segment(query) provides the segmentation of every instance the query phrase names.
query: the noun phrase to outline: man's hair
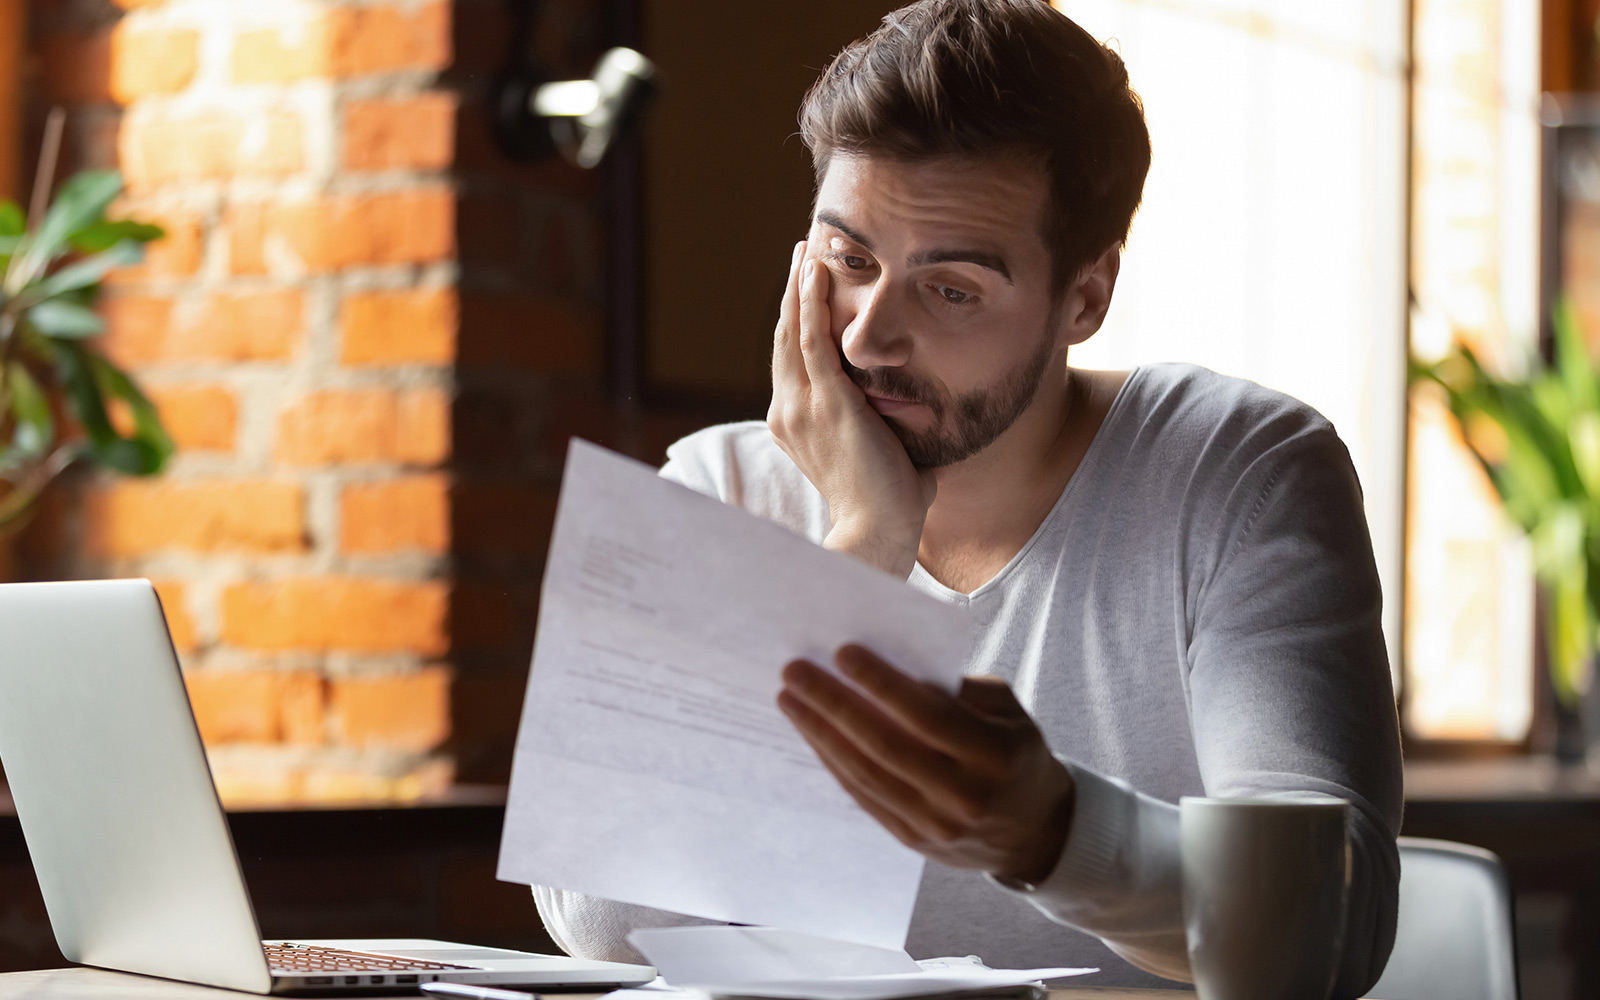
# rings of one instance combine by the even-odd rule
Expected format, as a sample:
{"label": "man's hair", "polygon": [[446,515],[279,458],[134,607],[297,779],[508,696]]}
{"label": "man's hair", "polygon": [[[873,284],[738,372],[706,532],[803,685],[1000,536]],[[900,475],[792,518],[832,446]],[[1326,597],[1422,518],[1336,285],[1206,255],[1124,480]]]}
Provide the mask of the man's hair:
{"label": "man's hair", "polygon": [[919,161],[949,157],[986,158],[1010,154],[1041,161],[1048,176],[1050,199],[1041,234],[1052,255],[1052,294],[1058,294],[1111,245],[1124,243],[1148,171],[1151,149],[1140,100],[1130,87],[1123,60],[1043,0],[919,0],[884,17],[878,29],[840,52],[807,94],[800,111],[801,134],[812,156],[819,188],[831,158],[840,153]]}

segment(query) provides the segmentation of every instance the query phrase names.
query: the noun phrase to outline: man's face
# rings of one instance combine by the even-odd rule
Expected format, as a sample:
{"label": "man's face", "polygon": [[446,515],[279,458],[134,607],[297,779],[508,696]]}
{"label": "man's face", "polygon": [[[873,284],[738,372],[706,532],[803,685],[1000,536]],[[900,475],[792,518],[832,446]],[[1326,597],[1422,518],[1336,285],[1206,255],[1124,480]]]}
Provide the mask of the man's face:
{"label": "man's face", "polygon": [[1046,371],[1059,366],[1066,344],[1057,336],[1060,312],[1050,294],[1051,258],[1039,231],[1049,197],[1043,168],[1011,159],[905,162],[872,157],[835,155],[823,178],[808,239],[808,252],[830,270],[830,325],[846,371],[899,437],[917,468],[954,465],[990,445],[1028,409]]}

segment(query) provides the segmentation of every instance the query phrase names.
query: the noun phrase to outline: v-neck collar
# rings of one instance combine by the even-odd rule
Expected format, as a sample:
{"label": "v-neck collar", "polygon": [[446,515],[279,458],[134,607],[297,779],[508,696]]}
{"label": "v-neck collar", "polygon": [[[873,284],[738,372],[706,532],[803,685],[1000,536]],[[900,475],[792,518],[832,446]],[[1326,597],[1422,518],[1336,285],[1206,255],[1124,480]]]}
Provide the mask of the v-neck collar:
{"label": "v-neck collar", "polygon": [[1025,559],[1045,532],[1066,508],[1076,485],[1082,477],[1083,471],[1100,450],[1102,440],[1107,437],[1107,429],[1119,415],[1132,383],[1143,375],[1144,366],[1135,366],[1117,391],[1091,441],[1055,503],[1026,542],[1010,560],[987,581],[971,592],[962,592],[946,586],[925,569],[920,560],[914,563],[909,579],[936,596],[953,603],[974,603],[999,587]]}

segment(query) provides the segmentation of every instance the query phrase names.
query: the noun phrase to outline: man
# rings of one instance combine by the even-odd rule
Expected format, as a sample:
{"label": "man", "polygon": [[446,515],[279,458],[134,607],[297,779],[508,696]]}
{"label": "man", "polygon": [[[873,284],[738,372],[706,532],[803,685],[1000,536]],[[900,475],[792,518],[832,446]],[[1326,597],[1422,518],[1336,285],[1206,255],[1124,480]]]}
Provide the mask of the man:
{"label": "man", "polygon": [[[1141,111],[1120,59],[1040,0],[923,0],[885,18],[878,31],[842,52],[807,96],[800,118],[819,181],[811,229],[795,252],[773,349],[773,398],[767,422],[711,428],[674,445],[662,474],[776,520],[973,612],[979,630],[959,697],[914,681],[859,647],[838,651],[838,677],[811,663],[789,664],[779,704],[849,793],[893,834],[929,859],[906,947],[917,957],[973,953],[999,966],[1100,965],[1099,983],[1149,985],[1189,978],[1181,917],[1178,796],[1339,797],[1352,802],[1353,878],[1337,996],[1357,996],[1380,975],[1395,931],[1401,789],[1397,727],[1379,618],[1381,600],[1357,484],[1346,451],[1325,419],[1296,400],[1186,365],[1100,373],[1068,368],[1068,349],[1092,336],[1106,315],[1151,153]],[[684,918],[539,888],[545,922],[568,949],[596,957],[627,957],[626,930]]]}

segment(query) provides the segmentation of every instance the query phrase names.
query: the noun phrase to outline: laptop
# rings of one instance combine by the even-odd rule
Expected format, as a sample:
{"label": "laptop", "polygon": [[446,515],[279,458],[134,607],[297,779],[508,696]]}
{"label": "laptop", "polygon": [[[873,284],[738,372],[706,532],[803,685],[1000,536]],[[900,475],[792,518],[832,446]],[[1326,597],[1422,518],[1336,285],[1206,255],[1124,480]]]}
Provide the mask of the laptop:
{"label": "laptop", "polygon": [[656,971],[647,966],[592,961],[423,939],[262,941],[156,593],[146,580],[0,584],[0,755],[57,942],[64,956],[76,963],[264,994],[402,992],[432,981],[595,991],[651,981]]}

